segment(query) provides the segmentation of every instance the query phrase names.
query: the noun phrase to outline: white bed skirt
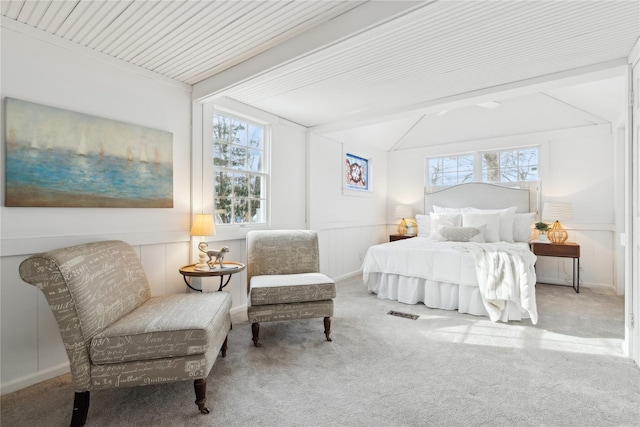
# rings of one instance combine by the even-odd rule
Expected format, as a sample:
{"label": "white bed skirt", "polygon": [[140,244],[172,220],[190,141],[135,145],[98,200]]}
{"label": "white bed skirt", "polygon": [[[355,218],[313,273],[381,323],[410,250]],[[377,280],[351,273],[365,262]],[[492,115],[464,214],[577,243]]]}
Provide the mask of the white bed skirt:
{"label": "white bed skirt", "polygon": [[[394,300],[407,304],[416,304],[420,302],[424,303],[427,307],[448,310],[457,310],[461,313],[466,313],[479,316],[490,316],[483,304],[479,288],[472,286],[460,286],[456,284],[431,281],[426,279],[386,273],[374,273],[368,273],[368,280],[365,281],[365,285],[370,292],[377,294],[378,298]],[[514,302],[509,302],[507,307],[499,320],[504,322],[511,321],[517,321],[530,317],[526,310],[520,309]]]}

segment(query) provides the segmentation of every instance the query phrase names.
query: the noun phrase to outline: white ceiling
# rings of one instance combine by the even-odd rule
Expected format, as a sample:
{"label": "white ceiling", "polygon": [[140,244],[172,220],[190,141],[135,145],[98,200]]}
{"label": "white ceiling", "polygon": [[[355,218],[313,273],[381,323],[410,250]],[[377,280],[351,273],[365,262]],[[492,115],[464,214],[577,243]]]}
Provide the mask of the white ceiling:
{"label": "white ceiling", "polygon": [[[403,149],[426,144],[444,143],[511,132],[523,132],[509,127],[517,117],[532,117],[527,129],[553,129],[610,122],[620,116],[625,104],[625,82],[623,74],[625,60],[640,35],[640,1],[618,1],[316,1],[47,1],[1,0],[1,15],[193,86],[196,100],[223,95],[332,136],[369,141],[382,149]],[[481,100],[499,100],[503,105],[495,110],[483,110],[473,104]],[[429,142],[411,139],[408,135],[422,129],[430,132]],[[452,110],[442,116],[434,115],[442,109]],[[548,83],[562,77],[562,84]]]}

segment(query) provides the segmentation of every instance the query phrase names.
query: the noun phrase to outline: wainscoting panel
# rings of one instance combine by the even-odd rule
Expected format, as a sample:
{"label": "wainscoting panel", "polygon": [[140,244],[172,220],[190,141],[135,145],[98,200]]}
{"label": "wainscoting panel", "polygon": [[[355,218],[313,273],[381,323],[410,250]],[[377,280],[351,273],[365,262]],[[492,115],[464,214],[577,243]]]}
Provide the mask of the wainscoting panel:
{"label": "wainscoting panel", "polygon": [[386,242],[388,238],[386,234],[386,225],[372,225],[370,226],[335,228],[319,230],[320,248],[321,270],[336,281],[355,274],[359,274],[361,267],[363,258],[368,248],[373,245]]}
{"label": "wainscoting panel", "polygon": [[36,288],[23,282],[17,272],[20,263],[25,257],[13,257],[9,258],[3,257],[1,261],[1,268],[2,276],[0,293],[1,313],[1,365],[0,369],[2,384],[17,377],[29,375],[37,370],[39,360],[38,349],[38,341],[39,295],[40,291]]}
{"label": "wainscoting panel", "polygon": [[[575,230],[569,230],[569,240],[580,244],[580,276],[581,286],[603,288],[615,291],[614,274],[614,251],[618,249],[615,245],[614,232],[607,230]],[[539,257],[536,266],[538,282],[545,283],[570,285],[572,280],[572,270],[573,266],[571,258]]]}

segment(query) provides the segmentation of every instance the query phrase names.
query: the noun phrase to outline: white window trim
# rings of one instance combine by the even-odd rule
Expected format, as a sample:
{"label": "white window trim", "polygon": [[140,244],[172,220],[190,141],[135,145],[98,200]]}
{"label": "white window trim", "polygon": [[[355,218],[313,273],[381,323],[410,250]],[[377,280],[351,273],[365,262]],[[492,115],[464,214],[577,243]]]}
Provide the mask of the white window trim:
{"label": "white window trim", "polygon": [[244,113],[233,108],[225,106],[225,100],[216,100],[203,104],[194,104],[194,140],[199,142],[198,147],[194,143],[192,159],[193,214],[204,212],[209,213],[215,213],[214,196],[214,170],[213,161],[202,161],[213,158],[213,142],[211,138],[213,134],[213,116],[216,111],[250,121],[265,126],[265,148],[264,153],[267,166],[266,176],[267,182],[267,203],[266,222],[258,224],[215,224],[216,235],[208,237],[206,241],[219,241],[244,239],[249,230],[269,229],[271,225],[271,140],[272,128],[269,121],[262,117],[258,117]]}

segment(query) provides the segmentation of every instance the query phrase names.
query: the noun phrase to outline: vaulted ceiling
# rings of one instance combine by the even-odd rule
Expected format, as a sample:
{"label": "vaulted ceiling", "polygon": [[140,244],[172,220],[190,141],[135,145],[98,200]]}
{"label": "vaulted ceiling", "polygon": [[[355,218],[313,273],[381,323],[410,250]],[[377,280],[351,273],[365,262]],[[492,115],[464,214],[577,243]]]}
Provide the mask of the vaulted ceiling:
{"label": "vaulted ceiling", "polygon": [[[404,147],[397,146],[407,131],[423,125],[435,130],[445,126],[456,128],[454,114],[436,115],[443,110],[466,112],[468,116],[491,122],[492,118],[475,104],[486,99],[501,102],[501,121],[515,115],[531,114],[532,105],[547,113],[551,129],[560,111],[569,115],[567,124],[609,122],[624,106],[624,63],[640,34],[640,2],[636,1],[296,1],[43,1],[1,0],[2,16],[193,86],[195,99],[204,100],[224,96],[272,113],[324,133],[336,135],[358,127],[360,135],[385,136],[379,145],[385,149],[411,148],[419,142],[403,141]],[[462,134],[448,137],[453,140],[468,137]],[[563,85],[548,82],[565,80]]]}

